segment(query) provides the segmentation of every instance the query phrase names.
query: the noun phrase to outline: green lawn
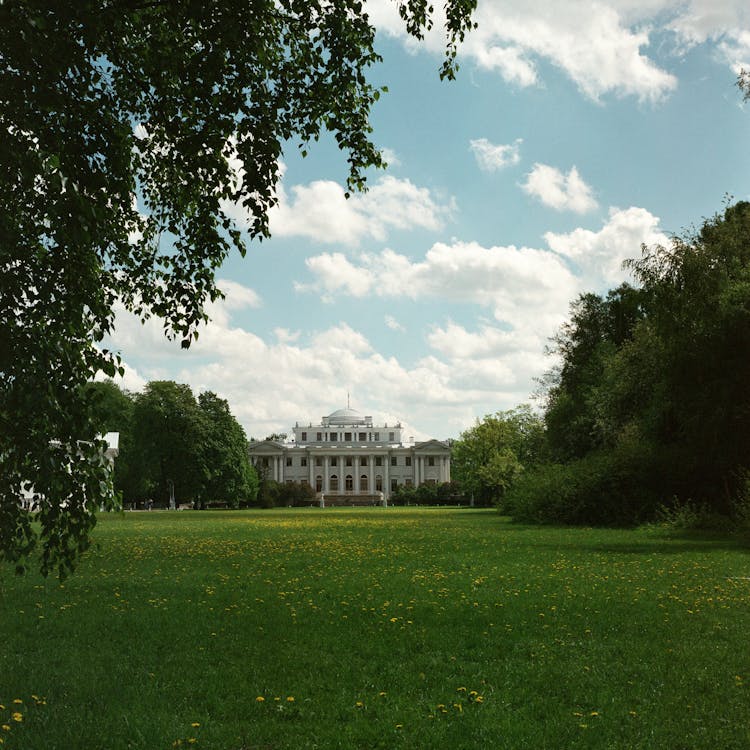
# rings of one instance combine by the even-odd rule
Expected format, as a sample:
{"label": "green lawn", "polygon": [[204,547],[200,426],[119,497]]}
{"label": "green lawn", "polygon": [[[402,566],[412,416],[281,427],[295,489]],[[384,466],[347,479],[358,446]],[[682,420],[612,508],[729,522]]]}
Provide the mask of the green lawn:
{"label": "green lawn", "polygon": [[221,750],[328,748],[544,748],[745,749],[750,747],[750,554],[730,539],[696,536],[671,539],[652,531],[541,528],[513,525],[490,510],[332,509],[235,512],[136,513],[101,517],[94,546],[64,585],[36,577],[15,578],[10,568],[0,570],[0,735],[4,750],[155,749],[179,746]]}

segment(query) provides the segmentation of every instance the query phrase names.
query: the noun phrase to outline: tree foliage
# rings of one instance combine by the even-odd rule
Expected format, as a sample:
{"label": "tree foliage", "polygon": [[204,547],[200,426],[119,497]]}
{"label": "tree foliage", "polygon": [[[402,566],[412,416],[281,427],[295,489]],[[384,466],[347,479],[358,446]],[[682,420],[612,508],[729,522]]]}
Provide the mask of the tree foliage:
{"label": "tree foliage", "polygon": [[702,224],[701,229],[673,239],[669,246],[643,247],[642,258],[628,262],[640,287],[619,287],[604,298],[585,294],[573,305],[571,318],[555,340],[562,364],[553,377],[545,417],[550,451],[558,464],[526,477],[510,498],[519,518],[590,523],[636,523],[652,515],[661,503],[697,503],[718,514],[732,515],[744,496],[750,459],[750,398],[747,387],[750,377],[750,203],[740,202]]}
{"label": "tree foliage", "polygon": [[[95,521],[91,508],[112,495],[92,422],[81,396],[82,388],[99,370],[112,377],[121,366],[117,356],[99,345],[114,323],[116,303],[143,318],[154,315],[163,319],[165,332],[188,346],[204,316],[203,304],[220,296],[213,275],[232,247],[244,253],[245,243],[225,212],[226,202],[242,204],[250,215],[249,237],[268,235],[268,210],[276,201],[279,157],[289,145],[304,148],[328,131],[347,156],[349,189],[363,189],[366,169],[383,165],[381,155],[371,139],[370,110],[382,91],[368,82],[367,70],[380,59],[374,48],[374,30],[361,0],[218,0],[138,3],[130,0],[18,0],[0,5],[0,176],[0,523],[0,556],[16,561],[29,554],[37,536],[18,502],[23,482],[32,481],[44,500],[40,515],[44,573],[57,565],[69,569]],[[449,0],[446,4],[446,58],[440,75],[454,76],[456,47],[470,27],[476,0]],[[432,7],[421,0],[397,3],[408,32],[419,38],[431,24]]]}
{"label": "tree foliage", "polygon": [[534,414],[529,406],[524,405],[511,410],[487,416],[461,435],[460,439],[454,442],[452,448],[452,474],[466,496],[471,496],[479,505],[500,502],[511,485],[526,467],[533,465],[542,458],[544,447],[543,425],[540,417]]}

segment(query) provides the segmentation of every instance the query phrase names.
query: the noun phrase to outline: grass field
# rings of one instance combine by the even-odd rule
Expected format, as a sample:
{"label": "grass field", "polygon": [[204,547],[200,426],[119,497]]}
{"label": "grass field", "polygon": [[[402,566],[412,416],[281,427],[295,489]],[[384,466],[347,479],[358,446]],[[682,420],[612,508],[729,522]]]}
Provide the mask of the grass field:
{"label": "grass field", "polygon": [[653,531],[540,528],[510,524],[492,511],[403,509],[341,510],[308,509],[236,512],[135,513],[102,517],[95,531],[95,546],[65,584],[34,577],[14,578],[11,568],[0,570],[0,734],[3,750],[53,750],[193,747],[220,750],[303,748],[576,748],[720,749],[750,748],[750,554],[731,540],[705,537],[669,538]]}

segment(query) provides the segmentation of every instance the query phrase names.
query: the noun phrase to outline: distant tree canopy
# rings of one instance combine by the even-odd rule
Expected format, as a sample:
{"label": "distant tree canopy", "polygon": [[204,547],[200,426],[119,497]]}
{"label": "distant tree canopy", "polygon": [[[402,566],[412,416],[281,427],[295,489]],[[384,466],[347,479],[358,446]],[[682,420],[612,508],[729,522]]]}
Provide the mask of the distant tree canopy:
{"label": "distant tree canopy", "polygon": [[148,501],[167,507],[172,490],[177,504],[194,503],[197,508],[212,503],[221,503],[232,507],[253,502],[257,493],[257,478],[249,463],[245,433],[231,412],[227,402],[210,391],[201,393],[196,400],[189,386],[171,381],[151,381],[139,394],[124,394],[112,381],[87,385],[95,421],[102,429],[120,431],[120,454],[115,462],[115,487],[126,505]]}
{"label": "distant tree canopy", "polygon": [[515,409],[486,416],[465,432],[452,444],[452,475],[466,497],[471,497],[478,504],[500,503],[514,480],[527,468],[534,465],[542,459],[544,454],[544,432],[542,419],[533,413],[527,404]]}
{"label": "distant tree canopy", "polygon": [[551,379],[545,416],[550,454],[554,462],[524,476],[511,491],[509,499],[520,519],[585,523],[633,523],[652,517],[656,506],[672,501],[700,503],[715,513],[730,515],[746,497],[750,456],[750,202],[729,206],[723,214],[706,221],[697,232],[673,239],[669,247],[643,248],[642,258],[629,262],[640,288],[621,286],[604,297],[583,294],[571,307],[571,318],[554,340],[562,363]]}
{"label": "distant tree canopy", "polygon": [[[366,5],[358,0],[217,0],[161,2],[17,0],[0,4],[0,339],[0,559],[16,561],[29,554],[40,536],[44,546],[42,570],[71,568],[95,521],[93,508],[112,499],[95,429],[81,395],[84,384],[100,372],[113,377],[120,368],[119,357],[100,345],[114,325],[116,303],[143,319],[153,315],[163,319],[165,332],[188,347],[204,317],[203,304],[220,296],[214,273],[233,247],[245,253],[245,242],[225,211],[226,204],[240,204],[248,211],[250,238],[268,236],[268,210],[277,202],[278,161],[286,147],[306,148],[325,133],[330,133],[347,158],[349,190],[363,189],[367,168],[383,166],[382,156],[371,139],[370,111],[382,90],[368,81],[369,68],[379,61]],[[470,27],[476,0],[448,0],[444,5],[446,52],[441,77],[454,76],[456,48]],[[407,32],[419,39],[432,22],[433,8],[422,0],[397,2]],[[18,500],[24,485],[31,480],[44,496],[38,534]]]}

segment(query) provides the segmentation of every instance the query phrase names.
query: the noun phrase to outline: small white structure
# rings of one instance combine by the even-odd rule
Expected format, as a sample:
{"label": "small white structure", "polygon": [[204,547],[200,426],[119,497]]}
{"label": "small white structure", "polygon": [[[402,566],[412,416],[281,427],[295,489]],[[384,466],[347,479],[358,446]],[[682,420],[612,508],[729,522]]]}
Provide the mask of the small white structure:
{"label": "small white structure", "polygon": [[[115,459],[119,454],[119,432],[108,432],[102,438],[107,444],[104,456],[111,470],[114,464]],[[32,484],[28,484],[23,487],[20,500],[21,505],[25,510],[36,511],[35,491]]]}
{"label": "small white structure", "polygon": [[364,416],[349,407],[322,417],[320,423],[301,426],[298,422],[293,429],[293,438],[290,442],[262,441],[250,443],[249,450],[250,461],[269,478],[282,483],[307,483],[315,490],[319,505],[385,505],[398,486],[414,486],[450,482],[450,447],[437,439],[404,445],[402,424],[375,424],[370,416]]}

